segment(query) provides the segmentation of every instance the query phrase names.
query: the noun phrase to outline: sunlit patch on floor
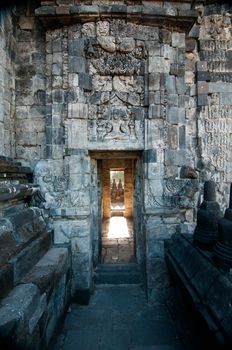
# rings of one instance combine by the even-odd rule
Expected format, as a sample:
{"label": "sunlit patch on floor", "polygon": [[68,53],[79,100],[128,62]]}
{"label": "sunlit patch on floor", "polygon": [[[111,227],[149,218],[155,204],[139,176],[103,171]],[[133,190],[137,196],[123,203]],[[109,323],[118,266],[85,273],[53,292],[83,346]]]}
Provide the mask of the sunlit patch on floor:
{"label": "sunlit patch on floor", "polygon": [[127,263],[135,261],[134,248],[134,241],[133,222],[133,218],[126,218],[122,216],[113,216],[109,219],[104,219],[102,223],[102,239],[101,262],[106,263]]}
{"label": "sunlit patch on floor", "polygon": [[109,240],[110,239],[121,238],[129,238],[129,232],[127,222],[125,218],[123,217],[111,217],[110,220],[108,235]]}

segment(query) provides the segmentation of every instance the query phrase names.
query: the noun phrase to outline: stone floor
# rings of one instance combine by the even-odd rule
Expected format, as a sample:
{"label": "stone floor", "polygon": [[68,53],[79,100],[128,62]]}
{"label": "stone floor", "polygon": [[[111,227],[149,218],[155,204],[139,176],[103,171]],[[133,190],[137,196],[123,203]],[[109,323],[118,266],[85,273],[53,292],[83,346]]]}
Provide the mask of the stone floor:
{"label": "stone floor", "polygon": [[103,286],[99,285],[91,299],[89,306],[81,306],[72,304],[64,322],[63,327],[58,336],[49,350],[183,350],[184,348],[180,340],[177,335],[175,324],[170,315],[168,310],[164,305],[160,304],[153,306],[148,305],[142,288],[138,285]]}
{"label": "stone floor", "polygon": [[114,216],[109,219],[105,219],[102,224],[102,263],[123,263],[134,262],[134,248],[133,225],[133,219],[128,219],[121,216]]}

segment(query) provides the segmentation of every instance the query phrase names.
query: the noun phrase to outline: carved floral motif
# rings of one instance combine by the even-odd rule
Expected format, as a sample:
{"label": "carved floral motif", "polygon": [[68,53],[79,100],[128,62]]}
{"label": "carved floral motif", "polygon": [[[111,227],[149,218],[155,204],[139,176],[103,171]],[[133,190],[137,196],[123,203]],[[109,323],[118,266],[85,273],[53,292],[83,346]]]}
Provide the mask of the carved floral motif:
{"label": "carved floral motif", "polygon": [[195,193],[199,190],[199,184],[197,180],[189,179],[178,179],[171,177],[164,181],[164,192],[162,196],[158,195],[158,196],[154,194],[154,190],[151,186],[151,184],[148,185],[147,195],[147,199],[146,203],[148,207],[153,208],[176,208],[174,207],[183,208],[194,208],[194,197]]}

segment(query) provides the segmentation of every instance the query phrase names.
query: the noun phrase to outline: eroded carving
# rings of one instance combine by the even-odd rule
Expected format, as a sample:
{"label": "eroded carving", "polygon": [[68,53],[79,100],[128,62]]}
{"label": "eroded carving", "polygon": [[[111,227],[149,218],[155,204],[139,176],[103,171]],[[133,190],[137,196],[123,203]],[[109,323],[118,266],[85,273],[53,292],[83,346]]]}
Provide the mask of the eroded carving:
{"label": "eroded carving", "polygon": [[126,107],[118,106],[100,106],[98,110],[98,115],[93,117],[89,120],[88,125],[89,141],[97,141],[112,140],[117,141],[128,140],[132,140],[132,141],[137,139],[135,129],[135,124],[134,115],[131,109]]}
{"label": "eroded carving", "polygon": [[226,181],[228,175],[227,170],[228,163],[229,157],[229,151],[231,147],[232,123],[232,113],[231,109],[226,106],[220,105],[219,96],[218,94],[213,94],[209,100],[209,106],[203,108],[200,117],[200,132],[205,136],[201,138],[202,147],[201,148],[202,156],[206,162],[208,162],[209,166],[218,172],[219,180]]}

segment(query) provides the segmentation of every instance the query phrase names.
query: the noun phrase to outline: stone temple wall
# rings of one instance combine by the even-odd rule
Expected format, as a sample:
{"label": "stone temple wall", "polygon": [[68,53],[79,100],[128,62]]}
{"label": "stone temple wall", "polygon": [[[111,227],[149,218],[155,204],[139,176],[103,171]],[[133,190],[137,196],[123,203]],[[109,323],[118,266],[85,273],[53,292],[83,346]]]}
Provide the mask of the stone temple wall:
{"label": "stone temple wall", "polygon": [[196,208],[201,199],[201,185],[206,179],[213,178],[217,181],[218,199],[224,208],[226,203],[228,184],[231,180],[231,156],[229,151],[231,143],[231,62],[231,5],[199,5],[195,11],[189,1],[178,2],[152,1],[52,1],[31,2],[26,6],[16,6],[16,91],[15,106],[16,157],[24,163],[29,163],[35,170],[35,179],[44,193],[54,231],[54,243],[68,243],[72,246],[73,266],[73,291],[91,289],[93,277],[93,260],[97,262],[99,232],[101,212],[98,163],[91,156],[91,151],[139,151],[140,157],[136,165],[135,204],[134,216],[138,259],[146,270],[149,295],[154,300],[162,299],[169,285],[168,275],[164,261],[164,241],[173,234],[193,232],[196,216]]}
{"label": "stone temple wall", "polygon": [[[185,81],[185,30],[182,23],[169,24],[164,28],[156,16],[160,13],[157,2],[152,10],[154,17],[152,22],[145,16],[144,23],[137,24],[133,19],[122,19],[118,12],[135,11],[124,3],[122,8],[118,5],[111,6],[107,3],[108,11],[96,3],[92,6],[84,6],[81,14],[81,8],[73,8],[71,3],[65,6],[42,7],[36,10],[36,15],[40,17],[47,29],[46,38],[47,115],[46,122],[46,160],[38,163],[35,168],[36,178],[43,189],[54,221],[54,238],[57,243],[70,242],[72,246],[74,273],[73,281],[74,289],[86,290],[92,287],[92,235],[91,231],[94,205],[90,201],[92,189],[91,181],[93,172],[88,151],[142,151],[140,188],[142,197],[140,214],[143,210],[143,215],[136,230],[138,255],[147,271],[149,294],[155,294],[154,285],[159,289],[163,287],[167,272],[163,260],[163,242],[182,227],[192,229],[194,206],[194,196],[198,188],[196,179],[187,178],[181,175],[185,166],[195,167],[194,151],[191,147],[196,136],[186,116],[185,104],[188,99],[188,91]],[[52,29],[52,17],[55,12],[61,21],[67,21],[68,10],[76,11],[83,22],[66,25],[54,25],[58,28]],[[185,11],[189,17],[190,4],[185,3],[182,9],[177,3],[173,8],[186,22]],[[140,10],[149,15],[151,7],[142,6]],[[163,7],[164,14],[169,14],[167,8]]]}
{"label": "stone temple wall", "polygon": [[34,13],[37,2],[30,1],[20,4],[20,2],[13,7],[15,20],[16,52],[15,87],[16,88],[15,105],[15,113],[16,119],[15,123],[16,143],[16,156],[23,164],[28,165],[34,168],[37,161],[45,157],[45,147],[46,143],[45,134],[46,106],[46,69],[45,60],[46,56],[45,51],[45,33],[43,28],[39,21],[35,18]]}
{"label": "stone temple wall", "polygon": [[198,19],[188,35],[186,46],[186,81],[189,87],[189,94],[190,96],[186,111],[189,121],[192,121],[190,131],[196,130],[196,138],[192,147],[194,151],[195,167],[199,174],[200,183],[211,178],[217,182],[217,198],[223,209],[226,209],[229,189],[228,185],[231,181],[231,155],[229,151],[231,143],[231,90],[231,40],[232,36],[231,29],[231,6],[226,3],[222,5],[216,4],[198,7]]}
{"label": "stone temple wall", "polygon": [[15,56],[16,52],[15,49],[16,43],[14,29],[14,24],[13,17],[10,10],[5,9],[1,11],[0,18],[0,58],[1,56],[0,65],[0,154],[10,157],[14,157],[15,155],[14,149],[15,145]]}

